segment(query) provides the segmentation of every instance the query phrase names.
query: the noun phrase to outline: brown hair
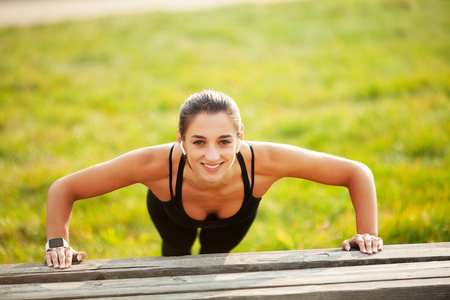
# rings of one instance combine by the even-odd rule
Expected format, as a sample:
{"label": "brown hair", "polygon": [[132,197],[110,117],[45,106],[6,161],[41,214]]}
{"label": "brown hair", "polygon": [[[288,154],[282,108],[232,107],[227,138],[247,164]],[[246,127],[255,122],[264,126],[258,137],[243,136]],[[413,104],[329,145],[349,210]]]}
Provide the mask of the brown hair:
{"label": "brown hair", "polygon": [[238,133],[238,137],[242,133],[243,127],[239,109],[233,99],[227,95],[221,92],[210,90],[205,90],[203,91],[192,95],[181,105],[179,119],[179,123],[178,127],[180,134],[183,139],[193,117],[201,113],[215,114],[221,112],[225,112],[233,123]]}

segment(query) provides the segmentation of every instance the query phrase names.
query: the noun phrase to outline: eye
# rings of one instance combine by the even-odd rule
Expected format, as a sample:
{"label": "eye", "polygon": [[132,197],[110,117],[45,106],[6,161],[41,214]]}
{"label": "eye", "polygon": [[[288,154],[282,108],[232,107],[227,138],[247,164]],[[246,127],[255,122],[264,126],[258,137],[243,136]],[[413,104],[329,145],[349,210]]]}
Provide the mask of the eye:
{"label": "eye", "polygon": [[193,144],[198,145],[203,145],[204,143],[205,142],[201,140],[197,140],[193,142]]}
{"label": "eye", "polygon": [[226,145],[231,144],[231,141],[227,140],[221,140],[220,143],[222,145]]}

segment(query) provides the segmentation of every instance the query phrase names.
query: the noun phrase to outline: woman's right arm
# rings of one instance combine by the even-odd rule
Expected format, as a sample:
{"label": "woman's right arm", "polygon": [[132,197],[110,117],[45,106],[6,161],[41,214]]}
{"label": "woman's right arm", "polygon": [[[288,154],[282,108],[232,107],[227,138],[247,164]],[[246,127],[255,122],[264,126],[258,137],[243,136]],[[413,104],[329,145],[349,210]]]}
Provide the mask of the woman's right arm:
{"label": "woman's right arm", "polygon": [[[132,151],[107,162],[102,163],[64,177],[54,182],[50,188],[48,193],[47,206],[47,240],[55,238],[63,238],[69,242],[69,226],[73,203],[78,200],[99,196],[124,187],[137,183],[148,183],[159,179],[168,171],[168,167],[163,164],[168,160],[163,158],[167,158],[168,150],[170,146],[166,145],[161,145]],[[78,252],[69,247],[59,247],[45,253],[45,261],[48,266],[62,269],[70,267],[73,259],[80,261],[87,255],[83,252]]]}

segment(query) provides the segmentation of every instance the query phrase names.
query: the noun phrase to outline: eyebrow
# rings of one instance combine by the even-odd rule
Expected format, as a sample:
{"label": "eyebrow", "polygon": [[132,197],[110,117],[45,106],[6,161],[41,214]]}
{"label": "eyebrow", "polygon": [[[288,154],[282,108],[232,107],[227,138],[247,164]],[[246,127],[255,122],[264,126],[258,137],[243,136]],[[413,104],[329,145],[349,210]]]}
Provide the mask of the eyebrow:
{"label": "eyebrow", "polygon": [[[234,137],[230,134],[225,135],[219,136],[219,139],[227,138],[231,138]],[[192,135],[191,138],[206,139],[206,137],[199,135]]]}

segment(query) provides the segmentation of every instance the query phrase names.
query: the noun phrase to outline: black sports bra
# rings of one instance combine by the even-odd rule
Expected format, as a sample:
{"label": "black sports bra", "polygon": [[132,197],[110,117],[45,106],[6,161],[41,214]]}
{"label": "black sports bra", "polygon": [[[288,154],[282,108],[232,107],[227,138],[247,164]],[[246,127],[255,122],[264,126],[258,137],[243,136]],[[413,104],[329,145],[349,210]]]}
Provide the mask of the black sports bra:
{"label": "black sports bra", "polygon": [[169,217],[176,223],[182,226],[188,227],[205,228],[215,228],[238,224],[256,215],[261,198],[256,198],[252,196],[254,181],[254,153],[251,145],[249,145],[252,155],[252,164],[251,168],[252,184],[250,185],[247,169],[242,155],[239,151],[236,155],[241,168],[244,187],[244,199],[241,207],[236,214],[227,218],[219,219],[213,215],[208,215],[207,219],[201,221],[191,218],[184,210],[181,199],[182,193],[182,185],[183,173],[186,161],[184,156],[181,157],[177,174],[175,195],[173,194],[172,187],[172,154],[175,143],[171,149],[169,156],[169,185],[171,197],[171,200],[162,203]]}

